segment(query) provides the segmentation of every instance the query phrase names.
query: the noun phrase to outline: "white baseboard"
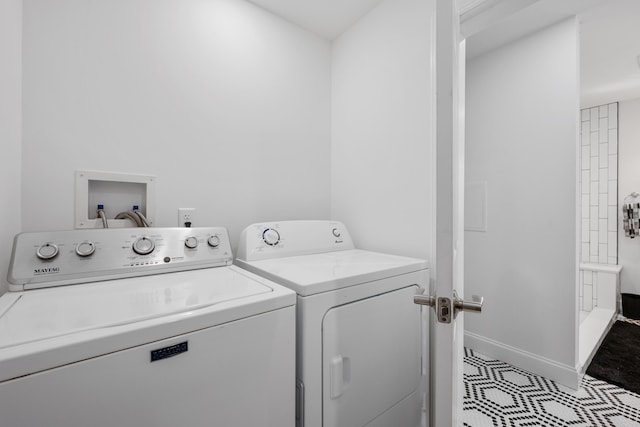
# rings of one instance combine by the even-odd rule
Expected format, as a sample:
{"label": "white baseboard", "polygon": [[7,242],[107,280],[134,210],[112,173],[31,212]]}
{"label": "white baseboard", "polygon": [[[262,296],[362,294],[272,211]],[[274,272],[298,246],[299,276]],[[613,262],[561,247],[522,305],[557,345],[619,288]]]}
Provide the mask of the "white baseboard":
{"label": "white baseboard", "polygon": [[465,346],[484,355],[510,364],[524,370],[549,379],[573,389],[578,389],[581,377],[577,367],[573,367],[559,363],[536,354],[521,350],[470,332],[465,332],[464,342]]}

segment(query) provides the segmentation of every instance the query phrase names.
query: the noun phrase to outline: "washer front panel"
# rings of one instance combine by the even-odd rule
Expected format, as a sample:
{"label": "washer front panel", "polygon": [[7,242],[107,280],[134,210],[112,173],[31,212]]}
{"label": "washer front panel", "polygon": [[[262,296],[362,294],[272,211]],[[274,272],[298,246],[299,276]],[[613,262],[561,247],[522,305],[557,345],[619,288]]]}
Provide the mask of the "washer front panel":
{"label": "washer front panel", "polygon": [[90,229],[48,232],[20,233],[14,240],[13,251],[8,276],[11,290],[20,290],[137,276],[232,264],[231,247],[226,229],[221,227],[203,227],[199,228],[138,228],[116,229]]}

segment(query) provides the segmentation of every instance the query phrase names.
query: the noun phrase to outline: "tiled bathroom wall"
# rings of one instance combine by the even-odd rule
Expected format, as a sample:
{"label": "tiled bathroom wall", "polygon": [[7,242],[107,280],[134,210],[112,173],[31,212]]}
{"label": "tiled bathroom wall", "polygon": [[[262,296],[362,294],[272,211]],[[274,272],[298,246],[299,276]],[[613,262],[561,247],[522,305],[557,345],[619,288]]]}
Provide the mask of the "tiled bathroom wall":
{"label": "tiled bathroom wall", "polygon": [[617,264],[617,210],[618,140],[618,103],[610,104],[581,110],[581,187],[582,201],[582,240],[581,260],[586,263]]}
{"label": "tiled bathroom wall", "polygon": [[580,291],[580,302],[579,306],[582,311],[590,311],[597,306],[598,289],[597,284],[598,275],[592,271],[584,270],[586,271],[580,271],[580,278],[581,282]]}
{"label": "tiled bathroom wall", "polygon": [[[581,110],[581,178],[580,182],[582,203],[581,228],[581,263],[617,264],[617,226],[618,212],[617,197],[618,175],[618,103],[609,104]],[[597,303],[595,291],[597,284],[591,270],[580,273],[580,308],[589,312]]]}

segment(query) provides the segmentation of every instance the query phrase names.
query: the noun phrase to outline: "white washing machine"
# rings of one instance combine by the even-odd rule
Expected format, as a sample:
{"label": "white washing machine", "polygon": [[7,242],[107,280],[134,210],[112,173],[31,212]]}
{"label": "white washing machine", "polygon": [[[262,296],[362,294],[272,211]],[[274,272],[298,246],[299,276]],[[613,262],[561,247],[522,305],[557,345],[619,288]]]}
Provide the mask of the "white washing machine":
{"label": "white washing machine", "polygon": [[415,427],[420,425],[424,392],[421,383],[424,373],[421,358],[424,348],[420,307],[413,303],[413,296],[428,288],[429,275],[427,261],[355,249],[347,228],[342,223],[327,221],[286,221],[251,225],[242,232],[236,260],[238,266],[295,290],[297,294],[297,425],[307,427]]}
{"label": "white washing machine", "polygon": [[216,228],[151,228],[82,230],[20,234],[15,238],[8,280],[12,290],[0,298],[0,425],[10,427],[66,427],[273,426],[293,426],[295,422],[295,292],[232,265],[232,254],[226,229]]}

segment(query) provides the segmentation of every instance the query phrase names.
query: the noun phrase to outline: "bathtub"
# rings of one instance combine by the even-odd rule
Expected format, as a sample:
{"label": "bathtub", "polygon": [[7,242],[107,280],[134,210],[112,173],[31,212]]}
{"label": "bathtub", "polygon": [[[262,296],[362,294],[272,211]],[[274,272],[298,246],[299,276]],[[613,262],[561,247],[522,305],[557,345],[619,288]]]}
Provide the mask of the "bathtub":
{"label": "bathtub", "polygon": [[617,315],[620,311],[620,277],[621,265],[594,264],[582,263],[580,267],[579,298],[578,304],[579,308],[579,372],[584,373],[605,336],[616,319]]}

